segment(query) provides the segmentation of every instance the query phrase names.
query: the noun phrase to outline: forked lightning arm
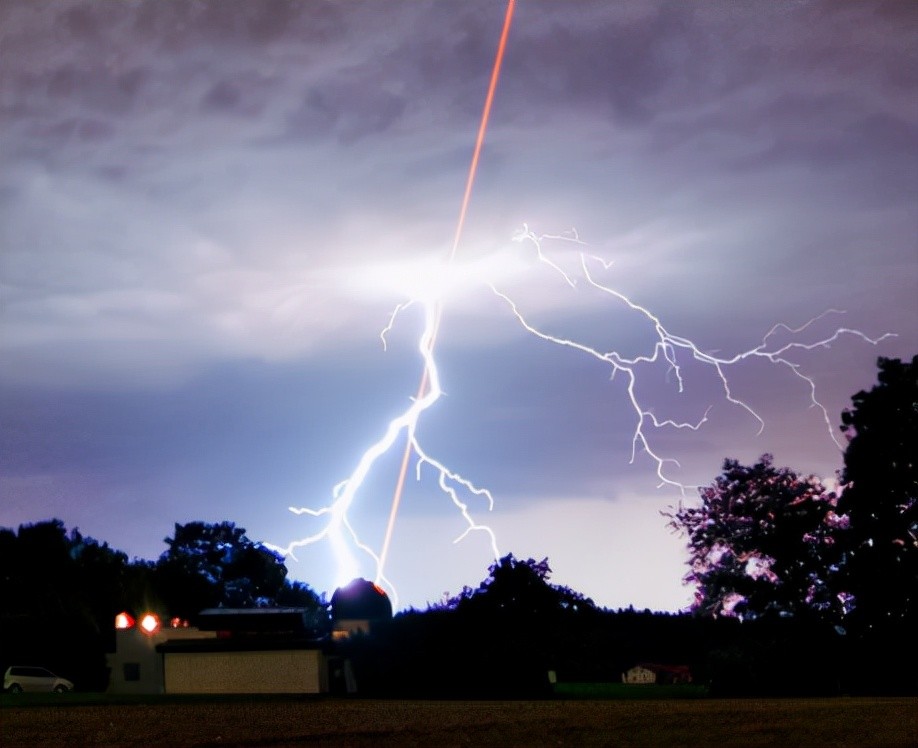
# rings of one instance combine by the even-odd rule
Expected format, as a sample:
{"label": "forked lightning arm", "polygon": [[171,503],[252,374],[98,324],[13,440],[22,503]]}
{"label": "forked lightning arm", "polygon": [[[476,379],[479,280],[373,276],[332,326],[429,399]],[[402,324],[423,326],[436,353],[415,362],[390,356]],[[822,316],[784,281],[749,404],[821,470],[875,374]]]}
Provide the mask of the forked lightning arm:
{"label": "forked lightning arm", "polygon": [[[401,434],[405,432],[413,453],[418,455],[417,476],[420,481],[422,464],[428,464],[438,472],[440,488],[448,495],[467,522],[467,529],[457,538],[456,543],[474,530],[483,532],[488,536],[495,559],[500,556],[492,529],[474,522],[467,505],[459,497],[460,489],[486,498],[489,509],[493,507],[493,498],[489,491],[479,488],[425,453],[417,439],[416,430],[420,415],[438,401],[442,393],[438,369],[432,351],[432,345],[439,325],[440,303],[424,303],[424,326],[418,346],[427,374],[427,384],[424,394],[412,399],[410,406],[399,416],[390,421],[382,437],[364,452],[350,476],[335,487],[332,503],[319,509],[303,507],[289,507],[294,514],[329,518],[326,524],[319,532],[291,543],[285,547],[267,544],[272,549],[296,559],[294,550],[325,539],[331,543],[337,564],[337,586],[341,586],[359,574],[359,566],[348,546],[347,538],[375,562],[377,582],[385,583],[393,593],[393,603],[397,606],[397,593],[392,583],[385,577],[380,558],[371,547],[360,540],[352,525],[348,514],[357,493],[378,459],[393,447]],[[398,306],[382,335],[384,344],[386,331],[390,329],[398,313],[408,307],[411,303]]]}
{"label": "forked lightning arm", "polygon": [[[351,475],[334,488],[332,503],[320,509],[290,507],[293,513],[329,518],[321,531],[283,547],[272,546],[276,551],[293,556],[295,549],[327,539],[333,547],[338,569],[338,584],[344,584],[357,574],[358,564],[349,547],[351,543],[371,558],[376,566],[376,582],[386,584],[393,593],[393,605],[397,607],[397,592],[383,573],[409,458],[417,456],[416,475],[420,481],[422,467],[429,464],[438,474],[438,485],[462,514],[467,526],[456,542],[475,530],[487,534],[495,560],[500,556],[492,529],[475,521],[461,495],[486,498],[489,509],[493,508],[493,496],[429,456],[421,447],[416,434],[420,415],[435,404],[442,393],[434,353],[442,309],[441,300],[411,301],[397,306],[381,334],[383,345],[400,312],[415,303],[423,304],[425,324],[418,346],[423,362],[420,386],[408,409],[389,423],[382,437],[364,452]],[[587,256],[580,255],[580,269],[587,284],[613,297],[644,317],[654,330],[652,354],[629,359],[614,351],[603,352],[577,341],[544,333],[529,323],[514,301],[490,282],[488,287],[505,302],[526,332],[556,345],[577,350],[611,368],[612,377],[621,372],[628,380],[627,392],[635,417],[631,461],[641,448],[655,464],[660,484],[674,486],[685,492],[686,486],[665,475],[664,465],[678,461],[660,456],[651,445],[645,426],[698,430],[706,423],[710,408],[694,423],[658,418],[641,404],[635,391],[638,365],[664,362],[674,371],[680,393],[684,385],[678,359],[679,352],[713,369],[720,380],[726,401],[747,411],[759,424],[760,433],[765,423],[751,407],[733,395],[725,370],[749,358],[762,358],[786,368],[809,385],[812,404],[821,410],[829,432],[840,448],[826,409],[816,398],[815,382],[785,356],[791,351],[826,347],[844,335],[852,335],[874,344],[890,335],[872,339],[858,331],[840,327],[831,337],[809,344],[793,342],[770,349],[770,339],[781,329],[792,335],[801,332],[833,309],[797,328],[778,323],[764,337],[760,345],[730,358],[717,357],[700,350],[691,340],[671,334],[656,315],[618,291],[596,281],[589,268]],[[377,459],[391,450],[404,431],[406,444],[384,540],[379,555],[359,538],[349,518],[356,496]],[[508,1],[458,219],[449,262],[453,263],[459,246],[514,11],[515,0]],[[543,251],[542,239],[564,239],[582,244],[578,237],[538,237],[526,227],[515,239],[531,241],[539,261],[558,273],[568,286],[575,290],[577,282]],[[592,258],[606,270],[612,265],[599,258]]]}
{"label": "forked lightning arm", "polygon": [[[611,368],[611,377],[620,374],[626,377],[628,398],[635,419],[631,460],[642,450],[654,463],[661,486],[669,485],[685,493],[689,487],[666,475],[665,464],[679,462],[661,455],[653,446],[647,426],[699,430],[708,420],[709,406],[695,423],[658,418],[639,398],[636,392],[640,365],[663,364],[673,371],[679,392],[684,386],[679,359],[686,356],[712,369],[721,383],[724,400],[746,411],[759,425],[759,433],[765,425],[761,415],[733,393],[727,374],[728,369],[748,359],[759,358],[786,369],[808,385],[812,406],[820,409],[833,440],[842,448],[832,429],[827,409],[816,397],[816,383],[786,356],[794,351],[827,347],[844,336],[853,336],[874,345],[893,335],[887,334],[872,338],[857,330],[839,327],[829,336],[812,343],[790,342],[772,348],[771,342],[779,330],[794,335],[802,332],[826,315],[842,313],[832,309],[795,328],[780,322],[771,328],[756,347],[730,357],[715,356],[700,349],[692,340],[670,333],[658,316],[620,292],[597,281],[589,265],[594,261],[607,271],[612,264],[580,253],[580,269],[584,282],[598,291],[614,298],[644,318],[651,329],[652,353],[629,358],[616,351],[601,351],[576,340],[542,332],[527,320],[515,301],[491,282],[486,285],[503,301],[526,332],[556,346],[577,351]],[[380,556],[357,536],[349,517],[359,490],[378,459],[392,449],[404,431],[412,453],[417,457],[416,476],[419,481],[424,464],[436,471],[440,490],[447,495],[465,520],[466,527],[455,543],[474,532],[486,533],[495,559],[500,557],[494,532],[487,526],[476,521],[463,497],[485,499],[489,510],[494,504],[492,495],[426,453],[416,434],[421,415],[438,401],[442,393],[440,374],[432,351],[442,311],[441,301],[410,301],[396,307],[381,334],[383,344],[401,312],[418,303],[424,307],[424,326],[418,345],[429,384],[401,415],[390,421],[382,437],[363,453],[352,474],[335,488],[331,505],[318,509],[290,507],[291,512],[329,518],[321,531],[274,550],[293,556],[295,549],[326,539],[331,543],[338,567],[338,584],[345,583],[358,574],[359,566],[350,549],[351,544],[365,553],[374,562],[377,582],[387,585],[397,606],[397,592],[385,575]],[[563,270],[544,250],[543,239],[564,239],[582,245],[578,237],[537,236],[526,227],[515,239],[532,243],[538,261],[560,275],[566,285],[576,291],[578,281]]]}
{"label": "forked lightning arm", "polygon": [[[793,328],[784,323],[775,324],[765,335],[758,346],[728,358],[717,357],[703,351],[690,339],[671,334],[664,326],[658,316],[620,292],[596,281],[588,266],[588,260],[595,260],[605,271],[611,267],[612,262],[580,253],[580,264],[583,276],[590,286],[617,299],[647,320],[653,328],[656,340],[651,355],[625,358],[615,351],[603,352],[574,340],[548,334],[539,330],[527,321],[514,301],[489,283],[491,290],[507,304],[523,328],[531,334],[556,345],[573,348],[608,365],[612,371],[612,378],[621,371],[628,377],[627,393],[636,418],[631,457],[633,463],[639,446],[654,461],[661,484],[674,486],[684,493],[688,487],[665,476],[663,470],[665,463],[678,461],[662,457],[653,450],[644,431],[645,419],[649,419],[655,427],[669,426],[675,428],[697,430],[706,422],[710,406],[696,423],[660,420],[650,411],[641,406],[635,393],[636,375],[635,367],[641,364],[652,364],[664,359],[675,374],[679,392],[683,392],[684,385],[676,351],[682,351],[698,362],[711,367],[716,373],[728,402],[747,411],[759,424],[758,433],[763,432],[764,420],[751,406],[734,396],[726,372],[727,368],[750,358],[764,358],[773,364],[785,367],[809,385],[811,406],[819,409],[831,438],[840,449],[845,448],[833,430],[827,408],[816,398],[816,381],[800,371],[800,366],[787,359],[785,355],[792,351],[826,348],[844,336],[854,336],[873,345],[896,335],[889,332],[873,339],[860,331],[848,328],[838,328],[829,336],[814,342],[790,342],[772,349],[768,343],[780,329],[792,334],[801,333],[819,320],[831,314],[844,314],[841,310],[830,309],[811,319],[803,325]],[[531,242],[535,249],[538,261],[552,268],[572,287],[576,285],[573,279],[546,255],[542,246],[543,239],[558,239],[582,244],[575,231],[572,236],[537,236],[525,226],[514,240]]]}

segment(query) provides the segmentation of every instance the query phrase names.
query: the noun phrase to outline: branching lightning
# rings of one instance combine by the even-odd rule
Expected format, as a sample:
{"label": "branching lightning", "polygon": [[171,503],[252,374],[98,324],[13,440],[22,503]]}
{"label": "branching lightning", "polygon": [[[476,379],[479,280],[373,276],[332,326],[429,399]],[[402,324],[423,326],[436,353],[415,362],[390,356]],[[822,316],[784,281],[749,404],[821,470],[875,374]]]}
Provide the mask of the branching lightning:
{"label": "branching lightning", "polygon": [[[494,531],[476,520],[468,502],[484,500],[489,511],[495,506],[492,494],[426,453],[418,438],[418,425],[423,414],[437,403],[443,393],[434,351],[443,310],[443,298],[412,299],[396,306],[380,334],[383,347],[400,314],[416,305],[422,306],[424,323],[417,347],[423,363],[420,384],[408,407],[388,424],[381,437],[364,451],[351,474],[334,488],[331,503],[321,508],[290,507],[290,512],[326,520],[320,531],[284,546],[269,546],[296,559],[295,550],[322,541],[330,542],[337,565],[337,585],[345,584],[358,574],[360,566],[351,548],[362,551],[375,565],[375,583],[385,585],[392,593],[394,608],[398,607],[396,588],[385,575],[386,560],[410,458],[415,457],[415,478],[420,481],[425,466],[435,472],[439,489],[453,503],[465,522],[465,529],[453,542],[459,542],[474,532],[486,535],[495,560],[500,556]],[[825,348],[845,336],[852,336],[874,345],[892,335],[888,333],[874,339],[857,330],[841,327],[817,342],[773,343],[779,332],[795,337],[824,317],[842,313],[832,308],[796,328],[779,322],[766,333],[756,347],[726,358],[704,351],[690,339],[671,333],[656,314],[617,290],[599,281],[596,274],[609,272],[613,264],[595,255],[579,254],[579,271],[575,277],[545,250],[544,240],[560,240],[585,247],[576,232],[563,236],[536,235],[525,225],[514,239],[531,247],[538,262],[558,275],[571,292],[578,292],[580,282],[620,303],[647,321],[652,346],[647,354],[629,358],[614,350],[602,351],[583,342],[545,332],[531,323],[517,302],[494,282],[484,280],[486,287],[500,299],[525,332],[556,347],[572,350],[610,368],[610,378],[625,377],[627,398],[634,420],[631,444],[631,463],[643,452],[653,463],[660,487],[669,486],[685,494],[689,487],[669,475],[666,468],[679,462],[663,455],[652,445],[651,430],[667,428],[698,431],[708,422],[711,405],[693,422],[659,417],[638,397],[637,388],[641,367],[658,364],[668,368],[680,393],[684,391],[683,362],[690,360],[707,367],[717,376],[725,402],[746,412],[757,423],[760,434],[766,422],[752,407],[734,394],[727,373],[730,368],[750,359],[761,359],[791,372],[809,388],[811,405],[820,410],[832,440],[842,449],[825,406],[817,398],[815,381],[787,356],[793,352]],[[405,445],[385,535],[379,554],[358,536],[350,518],[363,484],[379,460],[405,438]],[[462,201],[449,263],[456,258],[514,10],[514,0],[509,0]]]}
{"label": "branching lightning", "polygon": [[[495,535],[489,527],[479,524],[472,518],[467,505],[458,497],[461,490],[486,498],[489,509],[493,507],[493,498],[489,491],[479,488],[426,453],[418,441],[416,431],[421,414],[438,401],[442,394],[439,373],[433,354],[433,344],[439,324],[440,308],[439,303],[425,303],[425,322],[418,345],[426,374],[426,384],[424,393],[412,399],[410,406],[399,416],[390,421],[383,435],[363,453],[351,475],[335,487],[332,503],[317,510],[304,507],[290,507],[290,511],[299,515],[306,514],[317,517],[329,516],[327,524],[316,534],[293,542],[286,547],[269,546],[296,559],[294,550],[325,539],[330,542],[337,562],[337,586],[346,583],[358,574],[359,565],[348,547],[347,538],[375,562],[377,583],[385,583],[395,596],[395,588],[384,574],[381,556],[376,554],[370,546],[361,541],[354,529],[348,513],[354,502],[357,493],[378,459],[389,451],[403,432],[407,435],[411,451],[418,456],[417,475],[420,481],[422,465],[428,464],[438,473],[440,490],[447,494],[469,524],[457,542],[473,531],[480,531],[488,535],[495,558],[499,556]],[[394,312],[388,327],[392,325],[398,312],[410,305],[403,305]]]}
{"label": "branching lightning", "polygon": [[[597,281],[589,268],[589,260],[599,264],[603,271],[609,270],[613,264],[600,258],[580,253],[580,263],[583,279],[593,288],[616,299],[645,318],[654,330],[655,342],[651,354],[628,358],[613,350],[604,352],[572,339],[549,335],[528,322],[513,299],[489,283],[492,292],[505,302],[522,327],[529,333],[552,344],[574,349],[609,366],[613,378],[620,373],[626,375],[628,399],[635,416],[631,458],[632,463],[640,448],[655,464],[660,486],[669,485],[677,488],[684,494],[689,487],[666,476],[664,466],[678,461],[660,456],[652,446],[644,429],[647,421],[657,428],[666,426],[697,431],[707,420],[710,406],[697,422],[678,422],[670,419],[660,420],[648,409],[641,405],[636,395],[637,365],[665,362],[675,376],[680,394],[685,390],[678,354],[686,355],[695,361],[712,369],[721,383],[724,398],[729,403],[746,411],[758,424],[758,434],[764,429],[765,421],[752,407],[734,395],[726,372],[728,368],[748,359],[760,358],[787,369],[806,383],[810,391],[811,406],[819,409],[832,439],[839,448],[844,448],[833,429],[827,408],[816,397],[816,382],[800,370],[800,366],[785,356],[792,351],[826,348],[844,336],[853,336],[873,345],[895,335],[889,332],[873,339],[861,331],[842,327],[823,339],[807,343],[794,341],[772,348],[770,342],[780,329],[792,335],[801,333],[825,316],[845,313],[835,309],[828,310],[795,328],[783,323],[775,324],[763,337],[759,345],[728,358],[718,357],[701,350],[692,340],[670,333],[657,315],[620,292]],[[543,249],[543,239],[565,239],[581,244],[579,237],[538,236],[525,227],[516,237],[516,241],[528,241],[534,246],[538,260],[552,268],[572,287],[576,287],[575,281],[547,256]]]}
{"label": "branching lightning", "polygon": [[[825,317],[843,313],[833,308],[796,327],[783,323],[775,324],[755,347],[731,356],[718,356],[701,349],[694,341],[670,332],[659,316],[623,293],[597,279],[596,272],[607,273],[613,264],[581,251],[578,276],[565,272],[543,245],[546,239],[567,241],[585,247],[579,236],[538,236],[526,227],[513,239],[531,246],[539,265],[547,267],[575,294],[583,284],[613,299],[646,321],[650,345],[647,353],[629,358],[614,350],[601,350],[577,340],[544,332],[527,319],[518,302],[487,279],[484,285],[502,302],[526,333],[559,348],[572,350],[610,369],[610,378],[625,377],[627,401],[634,418],[630,462],[642,453],[653,462],[660,487],[670,486],[685,495],[691,487],[673,478],[666,468],[679,462],[660,453],[652,441],[653,429],[669,428],[699,431],[708,422],[711,404],[693,422],[660,417],[638,397],[637,388],[642,366],[664,365],[672,375],[677,392],[684,392],[683,368],[688,359],[709,368],[716,375],[724,401],[748,414],[762,432],[766,421],[731,389],[729,369],[751,359],[761,359],[788,371],[808,387],[811,405],[820,411],[834,442],[842,448],[832,428],[828,410],[817,398],[816,382],[788,357],[794,351],[826,348],[846,335],[876,345],[893,334],[871,337],[858,330],[842,327],[814,342],[795,341],[772,344],[779,332],[797,336]],[[386,585],[396,595],[394,586],[384,573],[383,557],[357,536],[349,517],[359,491],[378,459],[392,449],[404,431],[409,453],[416,458],[415,475],[420,482],[424,466],[434,470],[440,491],[450,499],[465,521],[466,528],[454,542],[459,542],[475,531],[486,534],[495,559],[500,556],[494,531],[474,518],[468,500],[484,500],[489,511],[495,505],[492,494],[426,453],[417,435],[421,415],[434,406],[442,394],[440,375],[433,350],[443,308],[442,298],[406,301],[395,308],[380,334],[383,346],[402,313],[418,304],[423,308],[424,326],[417,345],[426,374],[419,393],[401,415],[390,421],[382,436],[364,452],[350,476],[335,487],[331,504],[319,509],[291,507],[290,512],[328,518],[323,530],[276,550],[291,555],[299,548],[325,539],[331,544],[338,567],[338,584],[357,576],[359,565],[348,547],[353,545],[371,559],[375,567],[377,583]]]}

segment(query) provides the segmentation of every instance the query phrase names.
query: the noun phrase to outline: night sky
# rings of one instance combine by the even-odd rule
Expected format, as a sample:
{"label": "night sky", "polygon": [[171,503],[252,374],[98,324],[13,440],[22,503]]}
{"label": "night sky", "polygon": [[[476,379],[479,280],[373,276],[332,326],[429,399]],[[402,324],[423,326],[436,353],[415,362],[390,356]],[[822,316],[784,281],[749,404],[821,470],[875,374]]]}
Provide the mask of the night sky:
{"label": "night sky", "polygon": [[[837,309],[794,337],[780,329],[774,340],[812,343],[849,327],[881,342],[844,334],[829,347],[790,350],[787,365],[749,358],[727,369],[733,392],[765,420],[727,402],[712,369],[681,359],[684,391],[667,365],[638,367],[641,406],[663,421],[708,419],[698,431],[646,428],[672,479],[691,485],[713,481],[726,456],[748,461],[770,451],[778,464],[832,479],[842,457],[802,375],[811,378],[835,430],[852,394],[875,383],[877,356],[910,357],[918,351],[918,3],[707,0],[699,3],[519,0],[462,243],[453,262],[446,264],[505,7],[501,0],[349,2],[3,0],[0,18],[0,527],[55,518],[132,555],[155,560],[175,522],[235,520],[254,539],[283,545],[321,530],[324,519],[292,515],[288,506],[321,507],[418,390],[420,305],[399,314],[384,351],[379,335],[397,304],[442,293],[443,319],[436,350],[444,395],[420,420],[417,436],[429,454],[493,494],[496,506],[466,495],[471,514],[494,529],[501,554],[550,559],[555,582],[572,586],[602,605],[677,610],[692,598],[681,582],[686,554],[661,514],[682,495],[659,484],[654,464],[642,453],[630,462],[635,419],[623,375],[587,354],[528,335],[488,283],[510,296],[537,329],[629,357],[653,354],[656,337],[649,320],[584,282],[578,257],[588,254],[592,277],[653,312],[669,331],[724,359],[756,347],[776,322],[797,328],[826,310]],[[386,570],[403,606],[422,606],[482,580],[493,555],[483,532],[452,544],[466,524],[427,470],[409,479]],[[378,464],[351,508],[351,520],[367,546],[379,552],[404,440]],[[337,571],[328,542],[286,560],[292,576],[330,594]],[[583,243],[545,239],[542,250],[578,279],[574,288],[516,237],[525,225],[540,236],[576,231]],[[369,556],[360,554],[362,575],[376,574]]]}

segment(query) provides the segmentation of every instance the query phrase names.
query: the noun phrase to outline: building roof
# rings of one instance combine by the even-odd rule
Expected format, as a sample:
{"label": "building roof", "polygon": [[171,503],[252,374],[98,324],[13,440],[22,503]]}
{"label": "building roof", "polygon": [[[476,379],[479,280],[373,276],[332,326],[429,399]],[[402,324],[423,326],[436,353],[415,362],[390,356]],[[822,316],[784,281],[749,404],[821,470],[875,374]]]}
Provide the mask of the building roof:
{"label": "building roof", "polygon": [[324,650],[329,642],[308,638],[283,636],[285,637],[223,637],[200,639],[169,640],[156,646],[156,651],[162,654],[218,652],[305,650]]}
{"label": "building roof", "polygon": [[197,629],[208,631],[228,631],[234,633],[267,633],[308,634],[313,632],[312,612],[305,608],[210,608],[200,612],[196,618]]}

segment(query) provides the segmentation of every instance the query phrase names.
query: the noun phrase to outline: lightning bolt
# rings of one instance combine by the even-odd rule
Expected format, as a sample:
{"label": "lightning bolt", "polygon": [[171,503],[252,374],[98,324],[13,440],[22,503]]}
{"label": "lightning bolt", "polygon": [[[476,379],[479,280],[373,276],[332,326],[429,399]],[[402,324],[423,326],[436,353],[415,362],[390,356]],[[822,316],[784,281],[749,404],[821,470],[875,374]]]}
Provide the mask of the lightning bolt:
{"label": "lightning bolt", "polygon": [[[612,379],[619,374],[626,376],[628,400],[635,416],[631,456],[632,464],[640,450],[654,462],[660,488],[667,485],[678,488],[684,496],[688,489],[698,487],[686,485],[667,476],[665,466],[669,463],[679,465],[678,461],[661,456],[652,446],[645,426],[649,423],[656,428],[669,427],[697,431],[707,422],[710,406],[696,422],[662,420],[640,403],[635,390],[640,365],[665,363],[674,375],[679,393],[685,392],[680,357],[687,357],[712,370],[719,381],[726,401],[748,413],[758,423],[758,434],[762,433],[766,422],[751,406],[734,395],[727,374],[729,368],[749,359],[760,358],[789,371],[809,387],[811,406],[819,410],[831,438],[840,449],[845,449],[832,427],[827,407],[817,399],[815,380],[801,371],[800,366],[786,356],[793,351],[827,348],[843,337],[852,336],[873,345],[896,335],[889,332],[873,338],[856,329],[840,327],[827,337],[808,343],[793,340],[782,345],[772,345],[772,340],[780,330],[794,336],[803,332],[827,316],[845,314],[842,310],[828,309],[797,328],[778,322],[763,337],[759,345],[730,357],[719,357],[704,351],[690,339],[672,334],[663,324],[659,317],[621,292],[599,282],[590,269],[591,260],[607,272],[613,263],[581,252],[579,256],[583,280],[597,291],[610,296],[641,316],[652,329],[655,340],[651,354],[628,358],[615,351],[602,351],[572,339],[553,335],[540,330],[528,321],[514,300],[491,283],[490,290],[505,303],[526,332],[554,345],[575,350],[610,367]],[[534,248],[538,262],[546,265],[561,276],[570,287],[576,287],[576,281],[545,253],[542,242],[547,239],[571,241],[583,245],[575,231],[572,236],[556,235],[537,235],[526,226],[514,238],[518,242],[528,241]]]}
{"label": "lightning bolt", "polygon": [[[796,327],[783,323],[775,324],[754,347],[731,356],[718,356],[703,350],[690,339],[670,332],[658,315],[621,292],[599,280],[596,274],[609,272],[613,263],[580,251],[578,275],[565,271],[545,248],[545,240],[562,241],[585,247],[578,235],[537,235],[525,225],[513,240],[530,245],[537,264],[546,268],[575,293],[585,286],[610,297],[644,321],[652,344],[646,353],[628,358],[615,350],[601,350],[575,339],[548,333],[529,321],[517,302],[494,283],[484,280],[484,285],[501,301],[526,333],[556,347],[571,350],[609,368],[610,378],[625,377],[626,400],[633,414],[630,462],[642,452],[654,465],[659,487],[675,488],[684,496],[696,486],[686,485],[670,475],[666,468],[679,462],[660,453],[652,439],[653,429],[671,428],[698,431],[709,421],[710,405],[693,421],[659,418],[636,394],[642,367],[663,365],[672,376],[678,393],[685,390],[683,368],[690,360],[708,368],[716,375],[724,401],[748,414],[761,432],[766,422],[757,411],[734,393],[730,383],[729,370],[751,359],[763,359],[800,379],[809,390],[811,405],[820,411],[832,438],[843,449],[832,428],[827,408],[818,400],[816,381],[788,356],[796,351],[826,348],[844,337],[854,337],[874,346],[894,335],[889,332],[873,338],[858,330],[842,327],[812,343],[793,340],[779,344],[774,342],[779,333],[798,336],[828,316],[843,314],[842,310],[830,309]],[[401,313],[417,305],[422,306],[424,323],[417,347],[425,372],[419,392],[402,414],[390,421],[382,436],[363,453],[351,475],[335,487],[331,504],[321,508],[289,507],[294,514],[328,518],[320,532],[282,547],[270,546],[295,559],[294,550],[326,539],[331,544],[338,567],[338,586],[357,576],[359,565],[348,547],[352,545],[371,559],[376,571],[376,581],[388,587],[397,606],[397,591],[384,572],[384,557],[359,538],[348,516],[359,490],[379,458],[390,451],[404,433],[408,454],[416,457],[416,478],[420,482],[425,466],[435,473],[440,491],[450,499],[465,521],[465,529],[453,542],[459,542],[475,531],[486,535],[495,559],[500,556],[494,531],[474,518],[468,503],[472,498],[485,501],[489,512],[495,504],[492,494],[426,453],[417,435],[421,415],[434,406],[443,394],[439,369],[433,352],[443,310],[443,299],[410,300],[396,306],[380,335],[384,347]]]}
{"label": "lightning bolt", "polygon": [[[398,592],[384,573],[388,551],[411,457],[416,456],[415,478],[420,481],[425,466],[436,474],[439,490],[448,497],[465,521],[465,529],[453,542],[459,542],[474,532],[486,535],[495,561],[500,556],[494,531],[475,520],[468,501],[484,499],[489,511],[494,507],[493,495],[431,456],[423,449],[417,434],[420,417],[441,398],[442,388],[434,351],[443,311],[443,298],[409,300],[396,306],[380,334],[383,347],[399,316],[414,305],[421,305],[424,322],[417,346],[423,365],[418,391],[402,414],[389,422],[381,437],[364,451],[351,474],[334,488],[331,503],[321,508],[289,507],[291,513],[326,519],[320,531],[284,546],[265,545],[296,560],[295,550],[322,541],[330,542],[337,565],[337,587],[358,576],[360,565],[351,550],[351,545],[371,559],[376,571],[376,582],[390,589],[394,609],[398,608]],[[619,291],[597,280],[596,272],[608,272],[613,264],[597,256],[579,252],[579,272],[576,278],[544,249],[545,240],[558,240],[586,247],[575,230],[563,235],[537,235],[525,225],[513,240],[531,246],[537,262],[559,276],[570,289],[577,291],[579,281],[636,313],[651,330],[652,349],[647,354],[628,358],[615,350],[603,351],[579,341],[542,331],[529,321],[517,303],[494,283],[485,281],[488,289],[503,302],[526,333],[557,347],[569,349],[610,368],[610,378],[625,377],[627,399],[635,418],[631,444],[631,463],[641,451],[653,462],[660,487],[676,488],[684,495],[690,487],[669,476],[666,467],[679,461],[661,455],[650,440],[651,429],[668,428],[697,431],[709,421],[710,405],[694,422],[659,418],[639,398],[636,390],[641,366],[662,365],[673,375],[679,393],[684,392],[683,361],[690,360],[709,368],[717,376],[725,401],[747,413],[757,423],[760,434],[765,424],[763,418],[733,392],[726,372],[746,360],[758,358],[789,371],[809,388],[812,407],[820,409],[831,438],[841,448],[825,406],[817,399],[815,381],[787,356],[794,351],[826,348],[844,336],[853,336],[874,345],[893,334],[872,338],[859,331],[841,327],[823,339],[808,344],[794,340],[780,345],[773,342],[780,332],[795,337],[826,316],[843,313],[830,309],[796,328],[780,322],[772,327],[755,347],[730,357],[720,357],[704,351],[690,339],[671,333],[657,315]],[[363,484],[380,457],[390,452],[404,436],[405,445],[383,542],[379,554],[359,537],[349,517]],[[508,0],[507,7],[466,183],[449,260],[451,265],[459,248],[516,1]]]}
{"label": "lightning bolt", "polygon": [[[377,571],[377,583],[383,582],[393,593],[393,605],[397,604],[397,593],[393,584],[384,576],[381,556],[359,538],[349,518],[349,513],[358,492],[377,461],[393,447],[402,433],[406,434],[412,452],[418,456],[417,476],[420,481],[422,466],[429,465],[436,471],[440,488],[458,509],[467,522],[467,528],[454,542],[458,542],[474,530],[487,534],[495,558],[500,557],[493,530],[473,520],[467,504],[460,497],[461,491],[486,498],[489,509],[493,508],[493,497],[489,491],[479,488],[456,472],[450,470],[441,462],[429,456],[418,441],[416,431],[420,416],[438,401],[442,394],[439,371],[433,353],[433,346],[439,325],[441,307],[439,303],[424,303],[424,326],[417,346],[427,372],[425,393],[411,400],[409,407],[397,417],[390,421],[382,436],[363,453],[351,475],[334,488],[332,503],[319,509],[304,507],[288,507],[293,514],[329,518],[324,527],[314,535],[295,541],[284,547],[267,544],[271,548],[296,559],[295,550],[325,539],[331,544],[337,565],[336,587],[345,584],[359,574],[359,565],[348,547],[348,539],[373,560]],[[398,313],[411,305],[407,304],[396,309],[386,329],[390,329]]]}

